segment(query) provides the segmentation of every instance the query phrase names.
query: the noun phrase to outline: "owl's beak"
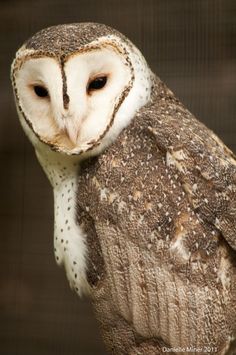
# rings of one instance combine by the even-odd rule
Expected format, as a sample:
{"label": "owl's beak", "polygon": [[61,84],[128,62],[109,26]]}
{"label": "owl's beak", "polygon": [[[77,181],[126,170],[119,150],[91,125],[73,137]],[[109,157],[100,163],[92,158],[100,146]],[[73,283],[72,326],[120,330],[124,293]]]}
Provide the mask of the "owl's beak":
{"label": "owl's beak", "polygon": [[65,132],[70,141],[75,145],[76,145],[78,140],[79,130],[78,123],[74,122],[74,120],[70,118],[68,118],[68,119],[65,123]]}

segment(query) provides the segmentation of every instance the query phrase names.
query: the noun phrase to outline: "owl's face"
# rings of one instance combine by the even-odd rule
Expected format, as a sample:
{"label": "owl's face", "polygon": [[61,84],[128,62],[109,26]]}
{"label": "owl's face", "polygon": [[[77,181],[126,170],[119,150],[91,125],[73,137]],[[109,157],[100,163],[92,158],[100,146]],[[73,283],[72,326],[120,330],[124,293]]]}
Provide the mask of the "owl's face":
{"label": "owl's face", "polygon": [[[30,49],[23,48],[13,64],[13,79],[17,104],[24,127],[26,121],[36,137],[54,149],[70,153],[85,152],[98,145],[102,140],[107,138],[107,142],[123,128],[136,110],[144,104],[148,97],[149,77],[150,73],[142,56],[139,64],[136,57],[141,53],[135,48],[132,54],[127,45],[123,44],[119,38],[108,36],[92,42],[67,55],[51,55]],[[136,70],[141,68],[141,64],[147,68],[145,83],[140,78],[145,75],[144,70]]]}
{"label": "owl's face", "polygon": [[[22,108],[24,113],[30,121],[35,131],[44,141],[64,145],[70,149],[81,147],[89,141],[95,139],[103,132],[107,125],[114,110],[115,104],[131,81],[132,74],[130,69],[126,64],[121,55],[110,48],[104,48],[97,50],[92,50],[86,53],[78,53],[67,60],[64,65],[63,72],[60,63],[54,58],[33,58],[26,61],[22,66],[16,77],[16,83]],[[66,89],[63,85],[66,78]]]}

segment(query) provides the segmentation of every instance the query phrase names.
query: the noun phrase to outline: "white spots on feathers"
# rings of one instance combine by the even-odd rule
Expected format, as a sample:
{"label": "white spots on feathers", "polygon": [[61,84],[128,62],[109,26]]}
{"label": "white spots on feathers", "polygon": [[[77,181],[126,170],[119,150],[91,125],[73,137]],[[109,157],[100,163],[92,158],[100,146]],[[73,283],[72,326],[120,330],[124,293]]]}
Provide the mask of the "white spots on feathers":
{"label": "white spots on feathers", "polygon": [[134,201],[138,201],[140,199],[142,194],[141,195],[141,191],[137,190],[135,190],[133,194],[133,197]]}
{"label": "white spots on feathers", "polygon": [[177,239],[173,242],[170,248],[170,252],[174,254],[176,256],[181,259],[184,263],[189,261],[191,253],[187,249],[184,245],[183,240],[184,233],[182,234],[183,233],[179,234]]}
{"label": "white spots on feathers", "polygon": [[167,151],[166,156],[166,165],[169,167],[173,166],[177,168],[177,170],[181,172],[181,173],[185,173],[186,168],[185,167],[184,162],[187,158],[187,157],[183,150],[179,150],[177,151],[170,151],[172,152]]}
{"label": "white spots on feathers", "polygon": [[230,280],[229,273],[230,263],[228,259],[224,257],[222,257],[220,263],[217,274],[218,278],[218,282],[222,282],[221,283],[224,289],[229,289],[230,287],[231,282]]}
{"label": "white spots on feathers", "polygon": [[144,220],[144,215],[141,215],[138,220],[137,223],[141,226]]}
{"label": "white spots on feathers", "polygon": [[187,158],[187,157],[184,151],[183,150],[179,150],[177,151],[173,151],[172,154],[174,159],[179,161],[184,160]]}
{"label": "white spots on feathers", "polygon": [[106,200],[107,200],[107,198],[108,190],[105,188],[104,188],[100,190],[100,199],[101,201]]}
{"label": "white spots on feathers", "polygon": [[127,210],[127,205],[125,201],[122,200],[118,202],[118,212],[121,213],[126,210]]}
{"label": "white spots on feathers", "polygon": [[168,167],[173,166],[175,166],[175,160],[173,158],[171,153],[167,151],[166,156],[166,163]]}
{"label": "white spots on feathers", "polygon": [[119,195],[118,194],[114,192],[115,193],[110,193],[108,199],[109,204],[112,204],[117,198],[118,200]]}
{"label": "white spots on feathers", "polygon": [[100,200],[101,202],[104,201],[108,201],[109,204],[113,204],[114,201],[118,199],[119,199],[119,195],[115,192],[110,192],[106,187],[102,188],[101,188],[99,183],[98,180],[96,185],[99,189],[100,196]]}

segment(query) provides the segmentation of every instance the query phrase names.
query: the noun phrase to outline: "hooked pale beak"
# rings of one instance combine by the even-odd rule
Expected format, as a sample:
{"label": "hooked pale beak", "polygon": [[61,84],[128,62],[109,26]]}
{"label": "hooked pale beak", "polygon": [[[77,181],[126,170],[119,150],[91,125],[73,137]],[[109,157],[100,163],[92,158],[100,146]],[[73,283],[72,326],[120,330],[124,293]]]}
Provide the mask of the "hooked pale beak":
{"label": "hooked pale beak", "polygon": [[72,143],[76,145],[77,143],[79,132],[79,124],[74,119],[74,117],[68,115],[67,117],[63,116],[64,125],[64,129],[67,136]]}

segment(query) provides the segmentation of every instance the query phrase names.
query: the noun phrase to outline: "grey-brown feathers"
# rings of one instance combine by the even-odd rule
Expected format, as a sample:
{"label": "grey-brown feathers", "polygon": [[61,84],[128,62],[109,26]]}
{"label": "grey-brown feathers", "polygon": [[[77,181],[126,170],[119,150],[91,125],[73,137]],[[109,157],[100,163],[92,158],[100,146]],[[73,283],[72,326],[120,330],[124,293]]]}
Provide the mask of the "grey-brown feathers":
{"label": "grey-brown feathers", "polygon": [[[85,163],[78,181],[78,200],[79,208],[87,212],[96,232],[93,236],[99,244],[102,254],[91,254],[91,259],[97,260],[102,258],[106,269],[99,270],[100,260],[96,273],[102,275],[94,286],[93,299],[103,327],[106,340],[110,347],[117,347],[113,354],[128,354],[131,348],[144,349],[142,354],[158,354],[159,347],[164,344],[170,348],[210,348],[217,354],[225,354],[236,330],[236,272],[235,252],[231,247],[235,247],[235,179],[236,167],[233,155],[215,136],[212,132],[194,118],[163,84],[157,81],[153,93],[152,102],[140,110],[130,126],[123,132],[115,143],[100,157]],[[120,335],[116,325],[122,321],[127,333],[122,335],[122,339],[129,338],[130,342],[125,345],[125,339],[119,349]],[[156,353],[152,351],[153,347],[152,341],[156,342]],[[109,315],[105,314],[104,309],[110,309]]]}
{"label": "grey-brown feathers", "polygon": [[50,53],[58,57],[64,57],[68,56],[101,37],[114,35],[118,37],[122,38],[122,40],[129,41],[121,33],[107,26],[102,24],[92,23],[75,23],[73,24],[67,24],[49,27],[38,32],[29,39],[25,44],[27,49],[32,49],[46,53]]}

